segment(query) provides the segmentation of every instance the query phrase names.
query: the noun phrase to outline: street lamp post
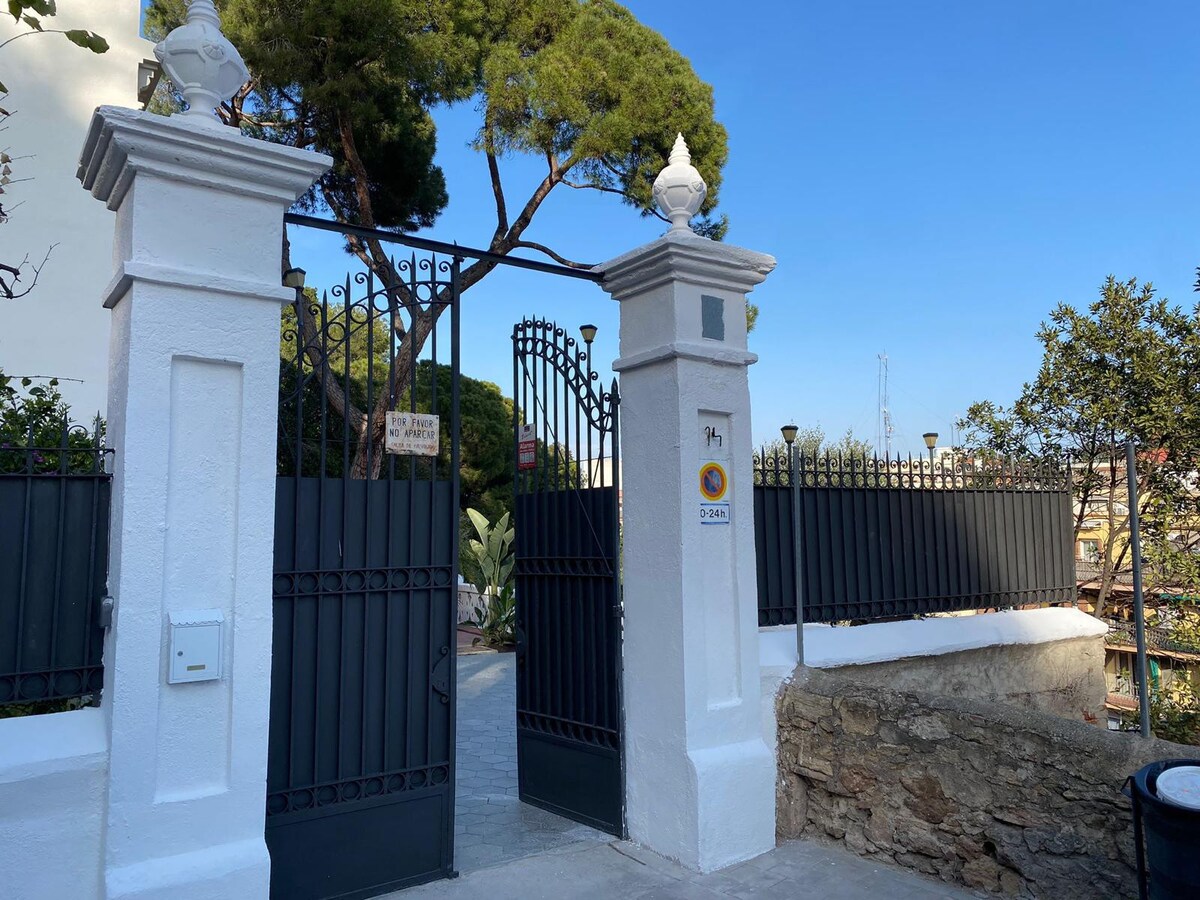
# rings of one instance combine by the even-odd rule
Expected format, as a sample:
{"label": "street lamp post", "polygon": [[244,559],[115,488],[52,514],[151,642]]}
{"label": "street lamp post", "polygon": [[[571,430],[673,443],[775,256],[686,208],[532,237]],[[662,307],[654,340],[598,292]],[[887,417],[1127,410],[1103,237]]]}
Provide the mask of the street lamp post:
{"label": "street lamp post", "polygon": [[1132,554],[1136,652],[1136,664],[1138,673],[1139,729],[1142,736],[1147,738],[1152,736],[1150,722],[1150,700],[1151,686],[1148,680],[1142,570],[1142,556],[1140,536],[1138,484],[1136,468],[1136,452],[1133,440],[1125,441],[1129,538],[1130,550]]}
{"label": "street lamp post", "polygon": [[590,348],[598,331],[598,327],[593,324],[584,324],[579,326],[579,330],[587,349],[587,375],[589,387],[591,380],[591,357]]}
{"label": "street lamp post", "polygon": [[930,471],[932,475],[934,463],[934,452],[939,435],[935,432],[928,432],[922,435],[928,450],[930,465]]}
{"label": "street lamp post", "polygon": [[798,470],[798,449],[795,444],[799,429],[794,423],[781,427],[781,433],[788,449],[789,471],[789,479],[794,537],[793,541],[794,583],[796,615],[796,645],[798,666],[804,665],[803,620],[803,597],[801,584],[802,564],[802,547],[800,531],[800,520]]}

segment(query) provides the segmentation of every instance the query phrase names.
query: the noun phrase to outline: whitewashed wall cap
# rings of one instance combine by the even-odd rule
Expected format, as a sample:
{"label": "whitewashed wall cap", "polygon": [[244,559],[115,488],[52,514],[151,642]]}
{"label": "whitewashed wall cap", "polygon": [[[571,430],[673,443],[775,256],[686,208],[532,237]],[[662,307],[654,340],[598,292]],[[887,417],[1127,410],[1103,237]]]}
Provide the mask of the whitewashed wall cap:
{"label": "whitewashed wall cap", "polygon": [[699,211],[707,195],[707,186],[699,172],[691,163],[691,155],[683,135],[679,133],[669,156],[668,164],[658,175],[653,185],[653,196],[658,207],[671,223],[670,232],[690,232],[689,222]]}
{"label": "whitewashed wall cap", "polygon": [[688,230],[667,232],[664,236],[594,268],[604,278],[600,285],[617,300],[640,294],[670,282],[682,282],[704,287],[722,289],[746,294],[761,283],[776,266],[775,258],[767,254],[704,238]]}
{"label": "whitewashed wall cap", "polygon": [[182,123],[179,117],[167,117],[106,105],[95,110],[76,174],[86,190],[113,210],[117,209],[137,174],[145,173],[237,194],[282,202],[286,207],[302,196],[333,164],[330,156],[250,138],[233,129],[196,129]]}
{"label": "whitewashed wall cap", "polygon": [[188,108],[181,116],[182,120],[195,127],[210,128],[224,127],[215,110],[221,103],[230,99],[249,78],[249,72],[238,50],[221,31],[219,17],[212,0],[188,0],[186,23],[172,30],[153,50],[167,76],[183,96]]}

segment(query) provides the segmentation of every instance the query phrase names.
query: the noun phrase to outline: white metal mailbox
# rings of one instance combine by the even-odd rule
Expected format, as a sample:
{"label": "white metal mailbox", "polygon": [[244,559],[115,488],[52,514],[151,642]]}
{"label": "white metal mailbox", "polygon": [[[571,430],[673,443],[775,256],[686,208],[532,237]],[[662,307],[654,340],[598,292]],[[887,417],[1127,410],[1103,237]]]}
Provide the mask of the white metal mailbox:
{"label": "white metal mailbox", "polygon": [[168,679],[170,684],[215,680],[221,677],[223,613],[216,609],[175,611],[169,614],[170,630],[170,656]]}

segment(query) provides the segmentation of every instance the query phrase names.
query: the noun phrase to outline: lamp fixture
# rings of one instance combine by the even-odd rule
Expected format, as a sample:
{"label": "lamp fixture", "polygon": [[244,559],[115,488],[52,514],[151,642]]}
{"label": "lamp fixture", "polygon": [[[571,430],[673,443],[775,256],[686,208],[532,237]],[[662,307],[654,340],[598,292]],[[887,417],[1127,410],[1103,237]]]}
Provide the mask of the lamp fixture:
{"label": "lamp fixture", "polygon": [[287,270],[283,276],[283,282],[284,286],[300,290],[305,287],[306,272],[303,268],[294,267]]}

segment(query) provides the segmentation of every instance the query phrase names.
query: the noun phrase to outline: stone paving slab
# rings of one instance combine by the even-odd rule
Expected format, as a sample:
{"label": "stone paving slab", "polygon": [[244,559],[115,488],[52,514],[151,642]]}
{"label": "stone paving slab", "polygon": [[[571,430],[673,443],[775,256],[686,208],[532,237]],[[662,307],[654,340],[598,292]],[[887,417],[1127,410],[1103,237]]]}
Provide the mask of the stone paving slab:
{"label": "stone paving slab", "polygon": [[489,653],[460,657],[457,666],[458,712],[456,750],[455,864],[460,873],[579,843],[607,843],[611,837],[591,828],[518,801],[515,713],[515,655]]}

